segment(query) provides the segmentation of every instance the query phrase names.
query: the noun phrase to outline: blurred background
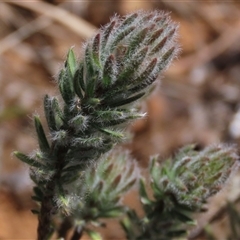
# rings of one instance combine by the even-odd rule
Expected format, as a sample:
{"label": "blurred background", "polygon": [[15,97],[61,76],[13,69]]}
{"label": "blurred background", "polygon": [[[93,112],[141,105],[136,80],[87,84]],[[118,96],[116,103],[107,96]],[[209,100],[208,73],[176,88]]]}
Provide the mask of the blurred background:
{"label": "blurred background", "polygon": [[[180,24],[179,33],[179,39],[182,50],[179,57],[161,78],[161,86],[142,106],[144,110],[148,112],[148,117],[131,125],[131,130],[134,135],[132,143],[127,146],[143,168],[147,167],[149,156],[158,153],[163,159],[175,153],[178,148],[188,143],[196,143],[200,149],[208,145],[223,142],[227,144],[240,144],[240,6],[239,1],[193,1],[109,0],[59,1],[51,0],[41,1],[1,1],[0,6],[0,226],[0,239],[36,239],[36,217],[29,211],[33,205],[31,201],[31,183],[28,177],[27,168],[11,155],[15,149],[25,153],[31,153],[36,147],[36,139],[33,132],[32,113],[39,113],[41,117],[43,111],[41,105],[44,94],[58,95],[55,84],[55,79],[62,65],[68,49],[73,46],[76,54],[80,57],[82,44],[86,38],[91,37],[97,29],[109,21],[110,17],[116,14],[122,15],[138,9],[150,10],[157,9],[170,12],[173,19]],[[211,224],[211,230],[218,239],[224,239],[229,230],[227,218],[224,214],[226,199],[238,202],[240,197],[240,174],[236,174],[225,190],[209,201],[209,213],[197,216],[200,225],[191,233],[191,239],[207,239],[202,230],[207,224]],[[113,225],[105,234],[105,239],[124,239],[121,231],[118,226]],[[133,206],[138,205],[132,200],[131,193],[126,198],[126,202]]]}

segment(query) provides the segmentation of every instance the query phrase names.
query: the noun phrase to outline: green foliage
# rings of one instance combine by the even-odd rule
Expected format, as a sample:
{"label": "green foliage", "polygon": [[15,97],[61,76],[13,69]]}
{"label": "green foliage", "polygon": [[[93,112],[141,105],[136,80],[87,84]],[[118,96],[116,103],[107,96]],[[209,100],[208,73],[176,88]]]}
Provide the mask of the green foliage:
{"label": "green foliage", "polygon": [[[150,186],[152,190],[154,199],[151,199],[147,193],[146,186],[143,178],[140,183],[140,198],[146,215],[143,219],[139,219],[135,213],[129,212],[129,218],[125,219],[122,223],[128,234],[128,239],[169,239],[187,234],[188,226],[195,224],[192,218],[193,213],[206,210],[204,205],[209,197],[220,191],[222,187],[229,177],[230,173],[237,168],[236,162],[238,158],[236,151],[232,146],[218,145],[209,147],[199,152],[194,150],[194,145],[183,147],[174,158],[159,164],[156,157],[151,160],[149,172],[150,172]],[[128,223],[131,219],[135,226]],[[131,231],[136,228],[135,232]]]}
{"label": "green foliage", "polygon": [[[174,205],[174,201],[181,205],[197,210],[201,210],[201,208],[206,199],[221,190],[222,186],[228,178],[234,167],[236,167],[235,163],[238,158],[235,148],[231,146],[219,145],[207,147],[207,148],[199,152],[194,150],[194,144],[181,149],[173,160],[167,160],[160,168],[155,158],[153,159],[150,168],[150,172],[152,179],[151,186],[154,191],[154,197],[157,199],[163,199],[165,208],[171,211],[172,205]],[[166,193],[170,194],[168,198],[166,197]]]}
{"label": "green foliage", "polygon": [[71,217],[73,218],[75,227],[78,228],[80,225],[87,233],[89,229],[87,225],[91,224],[95,226],[102,226],[103,224],[101,221],[102,218],[112,218],[121,217],[124,213],[126,209],[121,203],[123,196],[137,181],[139,174],[138,168],[133,160],[131,162],[127,153],[120,153],[120,151],[115,151],[107,156],[103,156],[99,161],[98,164],[88,168],[81,178],[81,182],[76,182],[73,186],[69,186],[71,194],[61,198],[56,199],[58,205],[64,212],[71,213]]}
{"label": "green foliage", "polygon": [[[170,21],[168,14],[156,11],[150,12],[137,11],[122,18],[116,16],[91,39],[85,45],[82,58],[77,60],[72,49],[68,52],[66,61],[57,79],[61,99],[46,95],[43,102],[48,133],[44,128],[38,116],[34,117],[35,128],[40,149],[30,156],[18,152],[14,153],[20,160],[30,166],[30,177],[35,183],[33,199],[39,204],[39,208],[31,211],[39,216],[38,240],[48,240],[53,232],[57,231],[60,238],[66,238],[68,230],[75,228],[72,239],[81,239],[84,230],[93,239],[100,239],[99,233],[89,227],[90,224],[103,226],[101,218],[109,218],[126,216],[121,223],[129,239],[167,239],[185,234],[189,223],[193,223],[191,214],[202,209],[202,205],[206,202],[207,198],[220,190],[220,185],[227,180],[237,158],[234,148],[225,146],[210,147],[200,152],[195,152],[193,147],[183,148],[173,160],[168,160],[161,165],[153,157],[150,168],[151,188],[153,192],[153,200],[148,195],[145,181],[141,178],[139,194],[146,216],[141,219],[133,210],[129,210],[121,204],[122,195],[131,188],[138,180],[138,169],[128,156],[119,152],[110,152],[116,144],[125,141],[127,134],[126,127],[128,122],[145,116],[135,105],[138,100],[149,94],[160,73],[167,68],[177,54],[179,49],[176,39],[178,26]],[[58,218],[59,226],[54,223],[54,218]]]}

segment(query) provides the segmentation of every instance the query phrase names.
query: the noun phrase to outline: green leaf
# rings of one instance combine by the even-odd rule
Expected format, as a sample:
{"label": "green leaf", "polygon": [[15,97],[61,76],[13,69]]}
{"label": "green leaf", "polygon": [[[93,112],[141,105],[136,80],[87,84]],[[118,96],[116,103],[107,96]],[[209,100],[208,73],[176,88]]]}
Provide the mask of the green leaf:
{"label": "green leaf", "polygon": [[46,183],[50,180],[46,179],[42,179],[44,178],[39,179],[33,174],[35,173],[30,173],[30,177],[33,182],[37,185],[43,189],[45,189],[45,187]]}
{"label": "green leaf", "polygon": [[118,34],[116,33],[110,47],[109,46],[111,52],[112,51],[113,51],[117,44],[122,40],[127,37],[130,33],[134,31],[135,27],[136,26],[132,26],[128,27],[123,30],[118,32]]}
{"label": "green leaf", "polygon": [[151,45],[161,36],[164,31],[164,30],[165,29],[162,28],[158,29],[152,33],[151,37],[146,41],[147,46],[148,45]]}
{"label": "green leaf", "polygon": [[114,189],[116,189],[120,183],[122,178],[122,175],[120,174],[118,175],[114,178],[110,184],[109,189],[111,191]]}
{"label": "green leaf", "polygon": [[122,139],[124,136],[124,134],[120,132],[111,130],[109,129],[99,128],[100,131],[115,138],[117,138]]}
{"label": "green leaf", "polygon": [[[100,104],[101,100],[98,98],[88,98],[85,104],[88,106],[90,106],[94,107]],[[88,91],[87,95],[89,93]]]}
{"label": "green leaf", "polygon": [[147,35],[147,33],[149,29],[149,27],[146,27],[142,29],[137,33],[135,34],[131,40],[130,44],[129,45],[128,54],[133,54],[136,50],[137,49],[138,49],[140,45],[141,47],[141,43],[145,40],[145,38]]}
{"label": "green leaf", "polygon": [[75,170],[76,171],[80,171],[78,172],[83,171],[85,165],[83,164],[79,164],[77,165],[66,167],[63,169],[63,172],[70,172]]}
{"label": "green leaf", "polygon": [[85,73],[86,75],[86,69],[84,68],[84,64],[82,61],[79,65],[79,75],[78,80],[82,90],[84,91],[86,90],[85,77],[86,79]]}
{"label": "green leaf", "polygon": [[166,67],[175,55],[176,48],[174,47],[171,48],[165,53],[164,54],[162,57],[162,58],[158,65],[159,65],[159,72],[163,70],[165,67],[166,69]]}
{"label": "green leaf", "polygon": [[59,89],[63,99],[67,105],[73,104],[72,103],[75,96],[75,93],[73,89],[73,77],[69,76],[69,75],[66,71],[62,70],[59,75]]}
{"label": "green leaf", "polygon": [[138,92],[144,89],[146,89],[153,84],[153,82],[157,79],[158,73],[156,73],[154,69],[157,64],[157,59],[155,58],[148,66],[142,74],[135,80],[134,81],[138,82],[135,86],[131,87],[128,91],[133,93]]}
{"label": "green leaf", "polygon": [[142,92],[140,93],[139,93],[133,96],[128,98],[124,98],[110,102],[108,104],[109,107],[117,107],[125,105],[135,101],[139,99],[145,95],[145,94],[146,93]]}
{"label": "green leaf", "polygon": [[150,55],[154,54],[158,52],[164,48],[168,39],[167,35],[166,37],[165,37],[151,49],[150,54]]}
{"label": "green leaf", "polygon": [[47,120],[48,126],[50,131],[55,130],[53,131],[57,130],[57,127],[55,115],[56,114],[53,107],[53,98],[51,98],[47,95],[45,95],[44,102],[44,106],[45,116]]}
{"label": "green leaf", "polygon": [[135,81],[138,82],[143,81],[141,82],[147,81],[144,79],[149,79],[149,75],[150,76],[153,74],[155,67],[156,66],[158,61],[157,62],[157,58],[153,58],[151,62],[150,61],[146,68]]}
{"label": "green leaf", "polygon": [[102,40],[101,43],[103,49],[105,47],[107,42],[108,42],[109,37],[114,28],[116,24],[116,21],[113,21],[109,23],[105,28],[103,32]]}
{"label": "green leaf", "polygon": [[98,67],[101,67],[100,58],[100,44],[101,36],[99,32],[94,38],[93,41],[92,47],[92,51],[93,59],[96,65],[98,65]]}
{"label": "green leaf", "polygon": [[132,217],[127,217],[129,216],[125,217],[124,216],[123,220],[120,221],[120,223],[125,232],[127,236],[127,239],[131,240],[135,240],[136,238],[136,234],[135,236],[134,230],[133,232],[135,225],[134,227],[133,222],[131,218]]}
{"label": "green leaf", "polygon": [[116,81],[116,67],[115,58],[113,54],[111,54],[107,59],[104,66],[103,73],[102,81],[103,87],[108,87]]}
{"label": "green leaf", "polygon": [[134,186],[135,182],[136,184],[136,179],[135,178],[133,179],[123,187],[119,189],[121,190],[118,191],[118,193],[124,193]]}
{"label": "green leaf", "polygon": [[157,166],[157,156],[153,157],[150,159],[150,164],[149,171],[152,177],[155,179],[154,177],[157,175],[158,175],[158,170],[159,166]]}
{"label": "green leaf", "polygon": [[158,187],[158,186],[154,180],[152,180],[151,183],[151,187],[154,193],[154,196],[158,197],[156,196],[161,196],[161,192],[159,188]]}
{"label": "green leaf", "polygon": [[85,230],[89,236],[92,240],[102,240],[102,239],[101,235],[97,232],[93,230],[87,229]]}
{"label": "green leaf", "polygon": [[[118,76],[118,81],[126,81],[126,79],[131,79],[134,74],[135,74],[139,67],[142,63],[144,60],[146,56],[148,51],[148,46],[141,48],[138,52],[131,57],[131,59],[128,64],[127,63],[123,71],[121,72],[119,78]],[[124,84],[126,84],[125,82]]]}
{"label": "green leaf", "polygon": [[119,27],[120,29],[124,29],[124,28],[129,26],[132,25],[133,22],[135,21],[139,14],[135,12],[136,13],[133,13],[126,17],[126,18]]}
{"label": "green leaf", "polygon": [[75,167],[75,171],[73,170],[70,174],[69,170],[65,175],[61,176],[61,180],[60,180],[62,184],[69,184],[75,181],[81,176],[81,172],[79,172]]}
{"label": "green leaf", "polygon": [[40,120],[38,116],[35,116],[34,119],[35,124],[35,128],[37,133],[39,146],[41,151],[45,153],[48,153],[50,149],[50,147],[45,134]]}
{"label": "green leaf", "polygon": [[120,124],[125,123],[130,119],[128,118],[124,119],[120,119],[105,121],[96,123],[97,126],[102,128],[104,127],[108,127],[115,126]]}
{"label": "green leaf", "polygon": [[67,55],[67,60],[65,64],[68,70],[71,75],[71,77],[73,77],[76,70],[76,64],[77,66],[76,59],[75,55],[72,49],[70,49]]}
{"label": "green leaf", "polygon": [[114,209],[103,211],[105,212],[101,214],[100,213],[101,217],[106,218],[114,218],[122,216],[124,213],[124,211],[122,207],[118,207],[116,208],[112,208]]}
{"label": "green leaf", "polygon": [[38,162],[34,159],[29,157],[24,154],[21,153],[17,151],[15,151],[14,154],[17,158],[23,162],[28,164],[29,165],[37,168],[46,169],[46,166],[41,163]]}
{"label": "green leaf", "polygon": [[92,47],[90,43],[87,44],[85,51],[83,67],[84,71],[84,86],[86,86],[86,87],[82,89],[87,92],[87,85],[89,85],[88,81],[93,78],[96,78],[96,74],[94,66],[92,53],[91,48]]}
{"label": "green leaf", "polygon": [[184,223],[186,223],[190,225],[196,225],[196,222],[189,216],[190,212],[188,211],[183,211],[185,210],[181,209],[181,205],[177,207],[176,205],[176,209],[175,207],[173,215],[176,216],[177,219]]}
{"label": "green leaf", "polygon": [[152,203],[152,202],[149,198],[146,191],[145,184],[143,180],[144,179],[140,179],[140,185],[139,192],[141,197],[140,198],[142,204],[145,205],[151,205]]}
{"label": "green leaf", "polygon": [[82,75],[83,68],[79,68],[75,73],[73,80],[73,85],[75,93],[77,94],[80,99],[83,99],[83,92],[81,88],[81,83],[79,82],[83,82],[82,77],[83,79],[83,73]]}

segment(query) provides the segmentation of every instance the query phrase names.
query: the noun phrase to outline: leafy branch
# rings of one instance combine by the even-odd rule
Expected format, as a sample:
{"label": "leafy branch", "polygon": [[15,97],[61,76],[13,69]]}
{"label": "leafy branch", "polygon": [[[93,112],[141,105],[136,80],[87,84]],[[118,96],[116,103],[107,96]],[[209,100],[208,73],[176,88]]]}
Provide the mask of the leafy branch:
{"label": "leafy branch", "polygon": [[[200,211],[207,198],[221,189],[221,184],[225,183],[234,167],[237,159],[234,148],[222,145],[215,147],[210,147],[200,152],[195,151],[192,146],[182,149],[176,157],[161,164],[153,157],[150,168],[151,182],[150,186],[153,192],[153,201],[147,194],[146,181],[141,178],[139,185],[141,200],[146,216],[142,219],[132,210],[122,205],[121,200],[125,192],[139,182],[140,171],[135,163],[131,161],[127,153],[112,150],[115,145],[124,141],[127,137],[126,127],[129,122],[145,116],[136,105],[137,101],[150,94],[160,73],[166,69],[179,52],[179,48],[176,41],[178,25],[172,22],[168,14],[156,11],[150,12],[139,11],[123,17],[116,16],[91,39],[87,41],[83,50],[83,57],[77,60],[72,49],[69,50],[66,61],[57,78],[61,99],[45,95],[43,103],[48,130],[44,129],[39,116],[34,117],[35,129],[37,134],[39,149],[33,154],[29,156],[19,152],[14,152],[17,157],[30,166],[30,176],[35,184],[33,190],[34,194],[32,198],[39,203],[39,209],[34,209],[33,213],[38,214],[38,240],[48,240],[55,231],[60,238],[66,238],[70,229],[74,228],[71,240],[80,239],[85,231],[93,239],[100,239],[100,235],[89,226],[104,226],[101,218],[125,217],[122,221],[122,225],[129,239],[166,239],[170,237],[186,234],[189,223],[193,222],[191,214],[196,211]],[[56,224],[56,218],[60,224]]]}

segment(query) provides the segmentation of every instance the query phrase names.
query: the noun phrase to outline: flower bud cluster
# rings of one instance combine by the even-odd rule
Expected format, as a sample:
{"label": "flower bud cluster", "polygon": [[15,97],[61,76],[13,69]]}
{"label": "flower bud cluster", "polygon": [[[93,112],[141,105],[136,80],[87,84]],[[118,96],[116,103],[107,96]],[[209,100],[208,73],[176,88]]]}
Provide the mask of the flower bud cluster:
{"label": "flower bud cluster", "polygon": [[[168,15],[159,11],[147,12],[139,11],[123,17],[116,16],[91,39],[85,45],[83,56],[80,60],[77,60],[72,50],[69,51],[65,64],[58,77],[58,84],[62,99],[62,104],[56,97],[44,96],[44,110],[50,133],[50,139],[46,136],[39,118],[35,116],[35,124],[40,150],[40,158],[31,159],[26,156],[19,158],[32,166],[37,165],[45,167],[41,171],[55,171],[56,167],[64,171],[58,175],[61,184],[68,183],[78,177],[78,173],[95,161],[104,153],[108,152],[115,143],[122,142],[125,138],[125,126],[128,121],[145,116],[132,106],[140,98],[149,93],[150,88],[160,74],[170,63],[179,51],[175,40],[177,35],[177,25],[171,22]],[[42,182],[46,183],[46,179],[39,179],[36,184]]]}
{"label": "flower bud cluster", "polygon": [[[204,205],[209,197],[220,191],[230,176],[239,166],[236,150],[233,146],[219,145],[211,146],[201,151],[194,150],[195,145],[190,145],[182,148],[174,158],[161,163],[157,162],[157,157],[152,157],[150,165],[150,185],[153,192],[154,199],[150,198],[146,190],[146,184],[143,179],[140,182],[140,196],[146,215],[145,219],[140,220],[132,213],[129,215],[132,222],[138,222],[142,227],[143,231],[139,230],[141,239],[170,239],[174,237],[178,237],[186,234],[189,225],[195,224],[191,216],[195,212],[207,210]],[[123,224],[129,235],[131,233],[128,222],[126,220]]]}
{"label": "flower bud cluster", "polygon": [[[151,170],[151,178],[152,176],[151,185],[154,190],[154,195],[156,199],[160,199],[164,198],[165,207],[171,209],[175,204],[176,202],[181,205],[185,205],[190,208],[200,210],[202,206],[206,201],[206,199],[220,191],[234,169],[237,168],[236,162],[238,158],[235,148],[231,146],[219,145],[210,146],[199,152],[194,150],[194,146],[193,145],[187,146],[180,150],[173,160],[169,160],[161,166],[154,158],[152,161]],[[168,192],[169,198],[165,197]]]}
{"label": "flower bud cluster", "polygon": [[121,205],[121,201],[124,195],[136,182],[139,176],[139,170],[134,160],[130,160],[127,151],[123,154],[116,150],[107,156],[103,156],[99,161],[97,165],[90,168],[85,171],[82,181],[79,185],[74,186],[75,191],[73,189],[74,196],[78,196],[78,201],[74,197],[71,205],[72,210],[75,219],[79,220],[82,219],[86,219],[90,221],[96,221],[100,218],[117,217],[122,215],[124,211],[124,207]]}

